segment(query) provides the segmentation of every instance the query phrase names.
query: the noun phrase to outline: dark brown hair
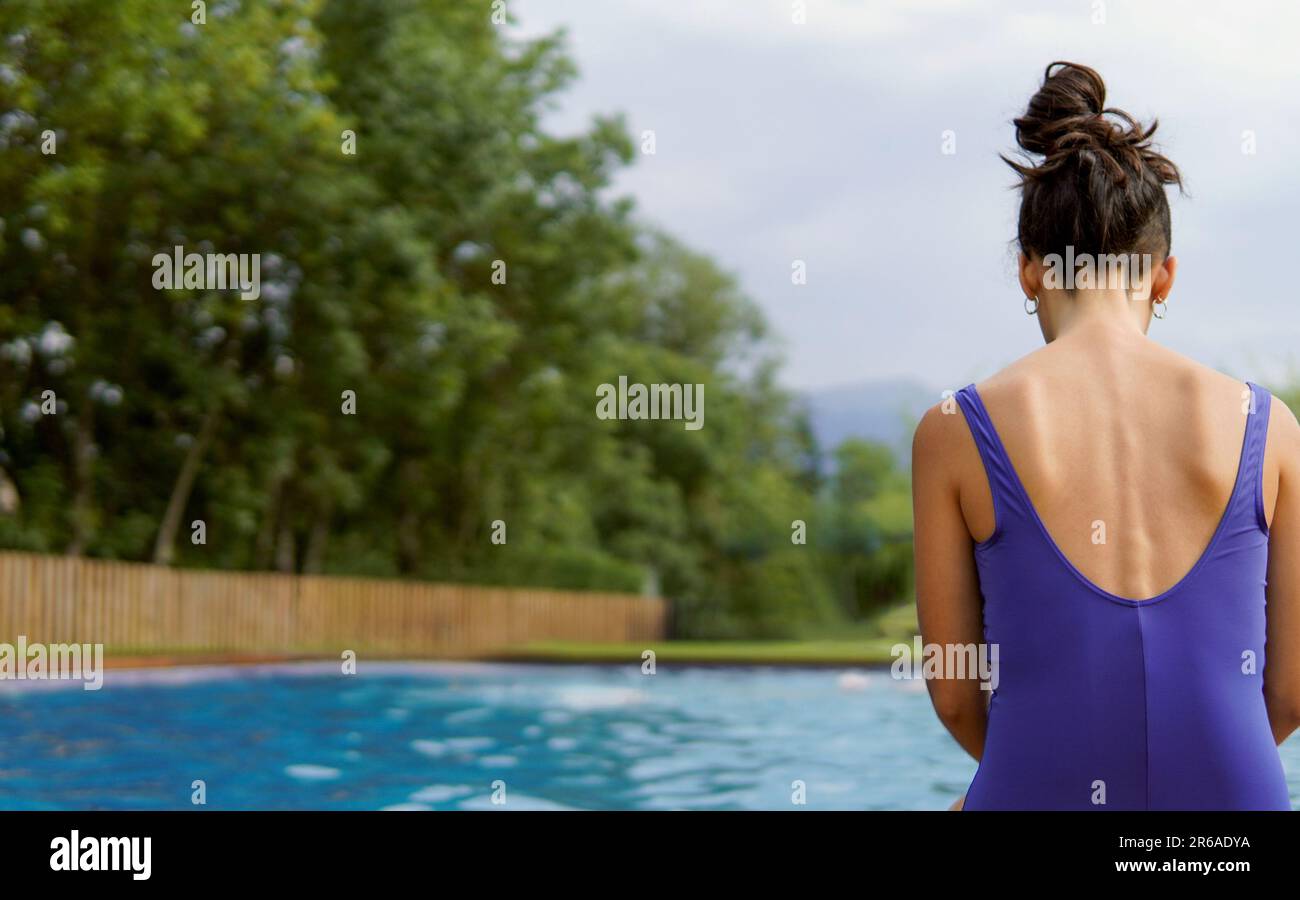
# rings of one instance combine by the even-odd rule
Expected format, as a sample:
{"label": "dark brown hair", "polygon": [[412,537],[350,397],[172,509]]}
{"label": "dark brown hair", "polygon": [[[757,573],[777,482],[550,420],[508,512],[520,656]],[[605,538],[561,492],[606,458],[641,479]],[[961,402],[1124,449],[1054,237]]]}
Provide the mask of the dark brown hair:
{"label": "dark brown hair", "polygon": [[1017,144],[1028,155],[1042,156],[1041,163],[1027,165],[1002,157],[1021,177],[1022,200],[1019,214],[1018,239],[1024,253],[1041,258],[1072,245],[1076,254],[1151,253],[1157,264],[1167,256],[1171,245],[1170,212],[1163,185],[1183,183],[1176,165],[1152,148],[1150,139],[1157,127],[1157,120],[1145,127],[1123,110],[1105,107],[1105,84],[1098,73],[1085,65],[1058,61],[1047,65],[1043,82],[1022,116],[1014,120]]}

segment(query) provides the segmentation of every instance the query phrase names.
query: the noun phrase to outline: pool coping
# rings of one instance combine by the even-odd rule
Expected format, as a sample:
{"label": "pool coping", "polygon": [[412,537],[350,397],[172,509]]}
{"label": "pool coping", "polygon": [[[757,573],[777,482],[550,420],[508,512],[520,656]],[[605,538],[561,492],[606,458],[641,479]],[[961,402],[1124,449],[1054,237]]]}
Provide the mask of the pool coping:
{"label": "pool coping", "polygon": [[[129,670],[164,668],[261,666],[300,663],[340,664],[339,657],[322,654],[201,654],[191,655],[169,654],[156,656],[134,654],[123,656],[105,655],[104,669]],[[894,660],[890,658],[861,657],[825,658],[704,656],[675,655],[658,657],[657,666],[691,666],[715,668],[742,668],[765,667],[817,669],[855,668],[872,669],[888,668]],[[362,654],[357,658],[360,665],[370,662],[427,664],[436,663],[474,663],[523,664],[547,666],[586,665],[612,666],[641,666],[643,662],[639,655],[621,659],[598,654],[558,656],[525,652],[502,652],[472,657],[418,657],[407,655],[388,656]]]}

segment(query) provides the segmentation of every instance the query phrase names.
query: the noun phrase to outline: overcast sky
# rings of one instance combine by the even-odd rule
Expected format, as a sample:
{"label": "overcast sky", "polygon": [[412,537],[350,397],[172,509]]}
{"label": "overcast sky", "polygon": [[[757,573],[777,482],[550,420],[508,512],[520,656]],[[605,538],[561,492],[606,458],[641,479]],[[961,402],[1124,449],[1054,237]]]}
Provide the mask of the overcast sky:
{"label": "overcast sky", "polygon": [[[1010,120],[1022,111],[1049,61],[1063,58],[1092,65],[1107,81],[1109,104],[1161,122],[1157,140],[1185,174],[1190,197],[1172,195],[1178,279],[1165,320],[1152,323],[1152,338],[1241,377],[1269,381],[1293,370],[1300,343],[1300,308],[1285,268],[1298,253],[1295,212],[1300,205],[1300,12],[1295,4],[1065,0],[1058,2],[960,2],[956,0],[806,0],[806,25],[793,23],[793,0],[518,0],[512,6],[523,34],[566,28],[581,74],[550,123],[559,132],[580,128],[593,113],[622,111],[633,134],[654,130],[657,153],[642,157],[617,180],[618,191],[636,196],[641,215],[709,254],[737,276],[783,339],[786,384],[803,389],[904,375],[941,389],[979,379],[1042,343],[1035,320],[1025,315],[1014,269],[1015,178],[996,155],[1015,146]],[[795,258],[807,262],[808,285],[792,286],[789,267]],[[944,131],[956,132],[956,154],[941,153]],[[1243,153],[1243,131],[1255,132],[1256,153]]]}

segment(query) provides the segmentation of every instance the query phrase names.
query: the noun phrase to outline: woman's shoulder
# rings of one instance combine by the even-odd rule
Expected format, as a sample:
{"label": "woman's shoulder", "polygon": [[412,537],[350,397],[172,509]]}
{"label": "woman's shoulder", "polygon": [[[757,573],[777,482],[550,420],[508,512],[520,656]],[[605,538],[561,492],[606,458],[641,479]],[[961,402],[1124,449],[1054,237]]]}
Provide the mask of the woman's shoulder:
{"label": "woman's shoulder", "polygon": [[[1150,341],[1137,353],[1125,354],[1122,359],[1081,361],[1066,354],[1054,353],[1052,344],[1041,347],[973,385],[994,417],[1012,421],[1031,419],[1065,401],[1078,409],[1123,399],[1122,408],[1146,418],[1157,409],[1183,423],[1189,440],[1195,441],[1195,435],[1213,433],[1233,418],[1235,411],[1254,408],[1251,391],[1246,381]],[[1300,425],[1286,400],[1271,390],[1268,442],[1280,451],[1294,452],[1300,469]]]}
{"label": "woman's shoulder", "polygon": [[987,405],[1024,412],[1042,403],[1054,402],[1052,398],[1070,395],[1077,390],[1078,370],[1076,365],[1063,354],[1058,346],[1047,344],[1017,359],[972,385],[982,401]]}
{"label": "woman's shoulder", "polygon": [[[1189,444],[1199,444],[1219,433],[1237,410],[1250,405],[1251,392],[1244,381],[1150,341],[1129,349],[1122,348],[1112,357],[1080,357],[1051,343],[1035,350],[972,385],[998,427],[1035,430],[1035,423],[1051,420],[1064,402],[1082,413],[1089,409],[1103,417],[1113,417],[1115,406],[1150,422],[1165,421],[1176,424]],[[952,455],[974,447],[953,388],[922,414],[913,437],[913,464],[925,465],[926,459],[952,459]],[[1295,456],[1300,471],[1300,424],[1286,402],[1274,393],[1271,402],[1268,441],[1273,451]]]}
{"label": "woman's shoulder", "polygon": [[1134,348],[1117,348],[1113,354],[1078,356],[1053,343],[1038,348],[974,384],[980,397],[997,405],[1032,406],[1042,403],[1057,403],[1067,398],[1079,401],[1098,394],[1124,390],[1157,395],[1161,401],[1183,406],[1216,405],[1225,398],[1238,401],[1249,393],[1245,382],[1159,344],[1144,340]]}
{"label": "woman's shoulder", "polygon": [[923,466],[927,457],[950,459],[951,453],[968,447],[973,450],[973,443],[956,395],[972,386],[982,400],[991,394],[997,396],[1035,383],[1041,376],[1039,358],[1048,347],[1042,347],[1012,363],[985,379],[943,391],[941,398],[921,415],[913,436],[913,470],[919,461]]}

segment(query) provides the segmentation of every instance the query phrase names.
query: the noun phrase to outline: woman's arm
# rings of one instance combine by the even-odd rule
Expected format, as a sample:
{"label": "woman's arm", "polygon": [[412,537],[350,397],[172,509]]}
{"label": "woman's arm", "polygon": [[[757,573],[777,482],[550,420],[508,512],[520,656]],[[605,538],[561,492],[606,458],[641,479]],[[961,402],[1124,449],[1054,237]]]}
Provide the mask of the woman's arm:
{"label": "woman's arm", "polygon": [[[923,645],[978,644],[984,639],[978,579],[973,553],[973,542],[961,509],[960,476],[973,458],[982,475],[983,468],[965,419],[954,403],[934,407],[925,413],[914,435],[912,459],[914,518],[914,545],[917,609]],[[988,698],[975,677],[959,679],[948,677],[926,681],[936,713],[957,742],[978,761],[982,755],[987,724]]]}
{"label": "woman's arm", "polygon": [[1267,456],[1276,455],[1278,476],[1276,501],[1270,528],[1267,585],[1267,638],[1263,689],[1270,723],[1276,741],[1279,745],[1300,726],[1300,423],[1282,401],[1274,398],[1271,406]]}

